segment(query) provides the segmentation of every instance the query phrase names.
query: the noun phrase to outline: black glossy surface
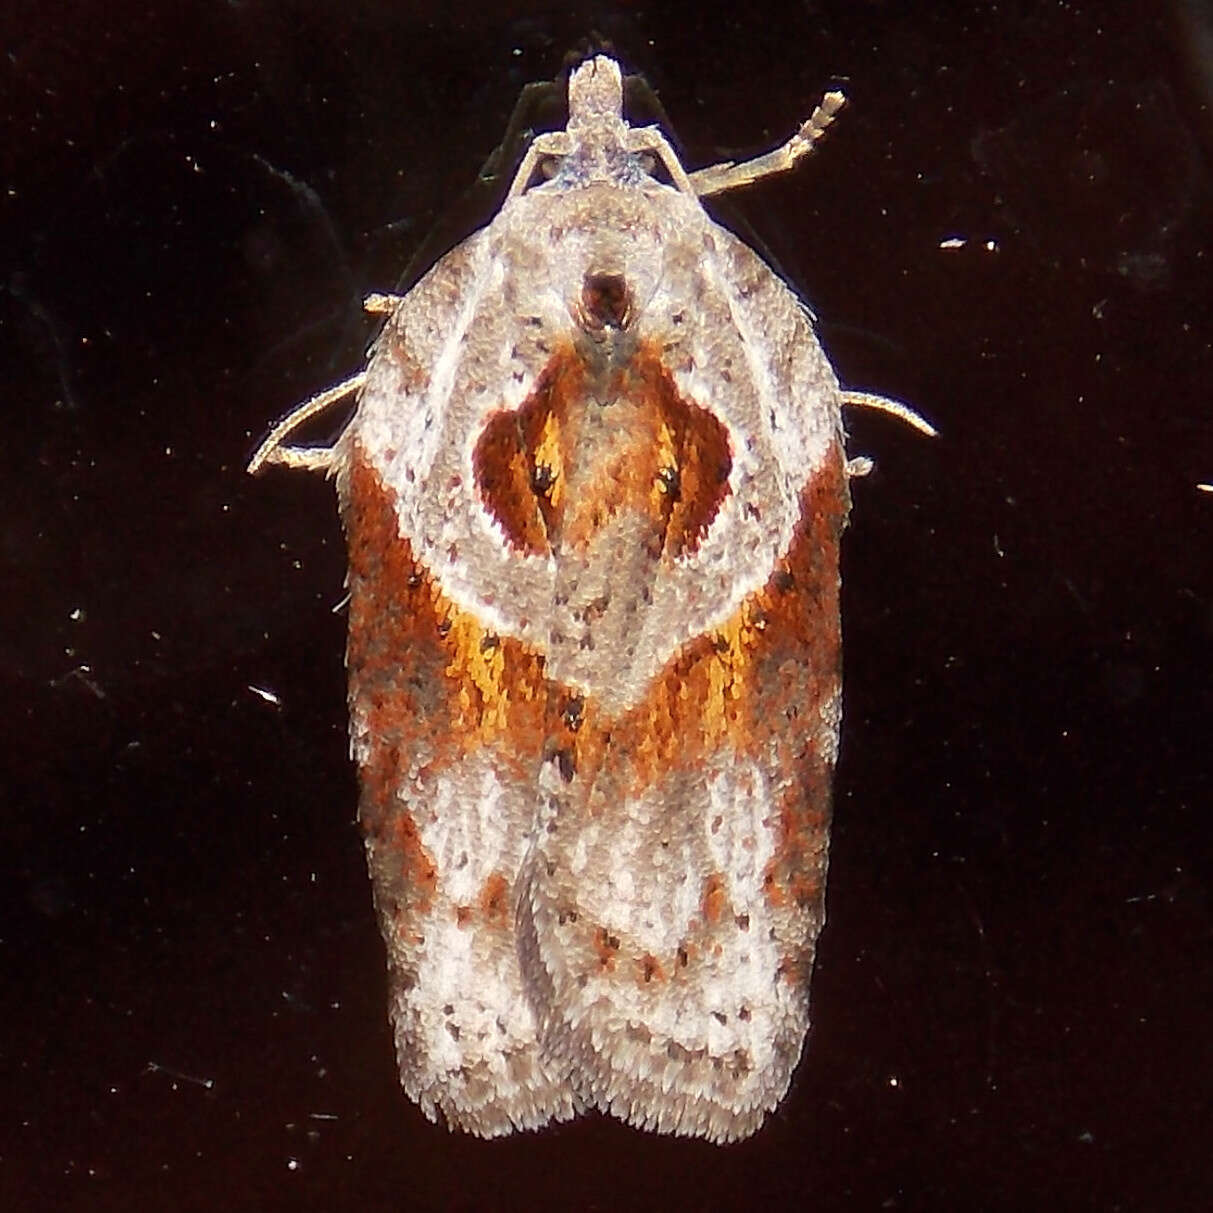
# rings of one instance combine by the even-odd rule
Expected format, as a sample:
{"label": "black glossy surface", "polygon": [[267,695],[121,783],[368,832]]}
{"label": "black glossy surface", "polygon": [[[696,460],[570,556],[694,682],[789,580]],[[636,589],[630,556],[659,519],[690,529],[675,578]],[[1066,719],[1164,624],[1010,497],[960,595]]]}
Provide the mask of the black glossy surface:
{"label": "black glossy surface", "polygon": [[[22,0],[3,15],[0,353],[5,415],[0,524],[3,816],[0,822],[0,1208],[77,1210],[739,1207],[1182,1210],[1208,1207],[1213,1110],[1210,724],[1213,624],[1213,469],[1209,250],[1212,58],[1208,7],[1197,3],[598,5],[558,17],[535,5],[70,4],[42,10]],[[389,288],[437,221],[447,245],[491,216],[494,203],[467,190],[503,132],[520,85],[546,77],[593,30],[657,87],[692,166],[784,138],[829,84],[842,81],[852,102],[821,151],[793,177],[755,188],[717,213],[762,244],[822,316],[823,337],[847,381],[910,399],[942,428],[933,444],[882,418],[854,416],[852,448],[880,461],[857,498],[844,558],[847,699],[826,929],[814,989],[816,1023],[790,1098],[759,1138],[732,1149],[648,1137],[600,1119],[487,1145],[428,1126],[397,1089],[385,1015],[383,961],[357,834],[344,735],[342,547],[329,487],[300,476],[243,477],[242,464],[272,418],[356,367],[368,329],[356,306],[362,291]]]}

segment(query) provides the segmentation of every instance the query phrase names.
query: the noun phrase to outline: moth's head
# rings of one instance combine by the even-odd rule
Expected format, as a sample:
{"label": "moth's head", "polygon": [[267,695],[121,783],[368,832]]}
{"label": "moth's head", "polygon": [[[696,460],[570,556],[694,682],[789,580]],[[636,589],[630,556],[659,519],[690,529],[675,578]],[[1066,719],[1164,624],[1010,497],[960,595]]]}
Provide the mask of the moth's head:
{"label": "moth's head", "polygon": [[596,139],[613,130],[623,142],[626,124],[623,118],[623,88],[621,71],[617,62],[605,56],[597,56],[581,64],[570,76],[568,88],[569,117],[567,130],[573,135],[590,131]]}

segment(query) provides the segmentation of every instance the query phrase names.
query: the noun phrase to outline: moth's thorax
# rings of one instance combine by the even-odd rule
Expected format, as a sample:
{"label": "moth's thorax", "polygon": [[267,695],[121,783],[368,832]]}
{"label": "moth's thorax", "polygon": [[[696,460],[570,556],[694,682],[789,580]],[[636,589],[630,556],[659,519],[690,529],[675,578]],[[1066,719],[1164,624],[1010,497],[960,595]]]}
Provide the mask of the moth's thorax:
{"label": "moth's thorax", "polygon": [[592,182],[607,182],[634,187],[649,178],[644,159],[629,147],[629,126],[622,114],[622,80],[615,65],[604,62],[602,68],[586,72],[570,81],[568,125],[562,135],[562,147],[555,173],[549,185],[539,188],[548,192],[580,188]]}
{"label": "moth's thorax", "polygon": [[645,176],[632,187],[607,180],[545,193],[542,187],[508,203],[502,214],[508,221],[499,231],[510,238],[493,251],[501,256],[503,301],[508,308],[515,267],[524,271],[541,259],[545,262],[546,291],[538,301],[546,318],[580,326],[584,319],[583,300],[587,281],[613,278],[625,284],[633,310],[628,327],[643,333],[664,321],[658,306],[666,292],[679,289],[681,280],[703,250],[704,231],[698,230],[702,212],[691,200]]}

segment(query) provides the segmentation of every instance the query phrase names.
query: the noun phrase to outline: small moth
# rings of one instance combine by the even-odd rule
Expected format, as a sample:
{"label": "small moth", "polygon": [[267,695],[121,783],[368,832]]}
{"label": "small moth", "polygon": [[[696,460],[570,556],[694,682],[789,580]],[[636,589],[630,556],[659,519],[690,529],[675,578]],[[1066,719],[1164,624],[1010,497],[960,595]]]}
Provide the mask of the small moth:
{"label": "small moth", "polygon": [[[404,297],[371,295],[366,307],[387,317],[365,370],[298,407],[272,430],[251,461],[319,471],[335,479],[349,550],[348,670],[352,753],[360,773],[360,818],[389,965],[390,1009],[403,1088],[428,1117],[485,1137],[533,1128],[596,1108],[641,1128],[727,1141],[751,1135],[787,1092],[809,1026],[809,982],[824,909],[831,795],[840,719],[839,541],[849,510],[848,477],[864,469],[844,455],[843,403],[882,408],[930,430],[900,403],[841,391],[805,308],[750,248],[708,218],[700,199],[791,168],[819,139],[844,102],[832,92],[786,145],[753,161],[686,172],[659,129],[626,124],[618,63],[596,56],[570,75],[568,128],[534,138],[496,218],[447,255]],[[358,409],[331,448],[287,445],[303,423],[353,393]]]}

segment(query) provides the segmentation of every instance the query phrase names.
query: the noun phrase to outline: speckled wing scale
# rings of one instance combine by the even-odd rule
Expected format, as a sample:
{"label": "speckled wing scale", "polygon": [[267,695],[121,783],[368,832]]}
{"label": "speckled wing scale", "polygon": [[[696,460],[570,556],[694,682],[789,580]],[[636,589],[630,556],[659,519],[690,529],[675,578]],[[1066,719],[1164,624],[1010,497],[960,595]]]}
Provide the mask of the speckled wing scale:
{"label": "speckled wing scale", "polygon": [[[809,981],[824,910],[832,777],[840,717],[839,542],[849,505],[839,386],[802,306],[751,250],[708,218],[698,198],[791,167],[842,104],[834,93],[786,146],[757,161],[686,174],[658,131],[625,124],[619,66],[600,56],[572,73],[568,128],[536,139],[497,218],[440,261],[408,295],[371,301],[389,316],[362,375],[300,407],[271,433],[250,467],[276,462],[334,474],[349,545],[351,739],[361,778],[360,816],[389,963],[390,1003],[403,1087],[429,1117],[486,1137],[599,1109],[640,1127],[725,1141],[751,1135],[786,1092],[809,1025]],[[284,445],[302,422],[351,390],[361,392],[355,416],[332,449]],[[665,162],[672,186],[650,175],[653,159]],[[545,158],[555,171],[535,185]]]}

